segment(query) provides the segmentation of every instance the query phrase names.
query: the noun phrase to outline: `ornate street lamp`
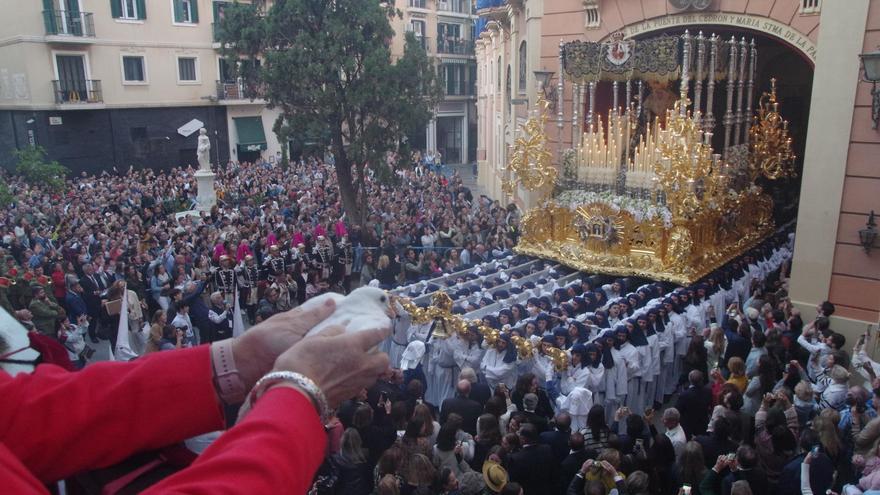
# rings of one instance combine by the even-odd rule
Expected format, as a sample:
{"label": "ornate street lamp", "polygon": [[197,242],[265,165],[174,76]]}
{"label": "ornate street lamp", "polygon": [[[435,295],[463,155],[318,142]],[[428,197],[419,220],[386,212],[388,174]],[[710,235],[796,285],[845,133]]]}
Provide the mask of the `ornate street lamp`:
{"label": "ornate street lamp", "polygon": [[866,228],[860,229],[859,232],[860,243],[864,249],[866,253],[870,253],[878,233],[876,228],[875,215],[873,209],[869,215],[868,220],[866,224]]}
{"label": "ornate street lamp", "polygon": [[872,119],[873,123],[872,128],[877,129],[880,122],[880,92],[877,88],[877,83],[880,82],[880,50],[861,54],[860,56],[864,73],[864,82],[868,82],[872,84],[871,94],[872,96]]}

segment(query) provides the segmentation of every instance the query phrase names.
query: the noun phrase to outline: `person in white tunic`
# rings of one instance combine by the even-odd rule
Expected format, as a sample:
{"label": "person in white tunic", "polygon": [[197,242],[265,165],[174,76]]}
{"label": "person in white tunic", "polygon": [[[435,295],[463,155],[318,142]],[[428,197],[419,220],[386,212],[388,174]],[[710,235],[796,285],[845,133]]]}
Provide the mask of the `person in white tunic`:
{"label": "person in white tunic", "polygon": [[670,381],[676,381],[672,374],[675,358],[674,338],[672,330],[667,327],[670,322],[665,309],[662,304],[657,308],[649,310],[649,317],[654,314],[654,330],[658,338],[660,371],[658,376],[654,402],[664,403],[670,387]]}
{"label": "person in white tunic", "polygon": [[409,334],[412,323],[411,316],[402,309],[397,302],[397,316],[393,322],[393,330],[391,336],[383,342],[381,350],[388,354],[391,367],[396,369],[400,364],[401,355],[409,342]]}
{"label": "person in white tunic", "polygon": [[644,312],[636,318],[636,322],[640,331],[646,336],[648,344],[647,349],[648,352],[647,357],[650,363],[645,369],[643,373],[644,403],[646,407],[654,404],[654,398],[656,394],[658,378],[660,371],[660,351],[659,338],[655,332],[648,313]]}
{"label": "person in white tunic", "polygon": [[466,368],[479,369],[483,357],[484,351],[481,346],[475,329],[471,329],[465,338],[458,334],[450,338],[450,344],[453,350],[453,356],[459,371]]}
{"label": "person in white tunic", "polygon": [[489,386],[494,389],[499,383],[503,383],[510,389],[514,388],[517,376],[516,373],[516,360],[517,362],[516,350],[510,342],[510,336],[507,334],[501,334],[494,346],[486,351],[480,366],[480,370]]}
{"label": "person in white tunic", "polygon": [[617,341],[618,349],[626,370],[626,376],[625,387],[627,391],[624,404],[634,411],[634,407],[638,407],[639,395],[639,388],[641,384],[641,367],[642,363],[638,349],[629,342],[630,334],[626,326],[620,325],[615,330],[615,334]]}
{"label": "person in white tunic", "polygon": [[610,329],[604,329],[594,342],[602,348],[602,364],[605,369],[603,379],[600,385],[596,400],[596,404],[602,405],[605,411],[606,422],[613,421],[614,414],[625,398],[626,387],[618,388],[618,383],[625,383],[626,375],[625,365],[618,351],[615,347],[616,340],[614,331]]}
{"label": "person in white tunic", "polygon": [[[437,338],[432,336],[429,341],[428,362],[426,377],[428,382],[425,395],[426,400],[433,404],[442,404],[443,400],[453,396],[458,373],[454,356],[454,348],[449,338]],[[432,334],[439,331],[440,322],[436,322]]]}
{"label": "person in white tunic", "polygon": [[672,376],[668,377],[666,395],[674,393],[677,387],[679,379],[682,374],[683,359],[687,352],[690,342],[690,340],[685,318],[681,313],[680,307],[676,300],[672,298],[665,298],[664,305],[670,320],[668,327],[673,334],[674,340],[674,359]]}
{"label": "person in white tunic", "polygon": [[533,365],[532,372],[540,382],[546,386],[547,382],[554,382],[556,377],[554,364],[549,354],[549,350],[554,347],[555,339],[553,335],[547,335],[541,338],[540,345],[534,348],[532,361]]}

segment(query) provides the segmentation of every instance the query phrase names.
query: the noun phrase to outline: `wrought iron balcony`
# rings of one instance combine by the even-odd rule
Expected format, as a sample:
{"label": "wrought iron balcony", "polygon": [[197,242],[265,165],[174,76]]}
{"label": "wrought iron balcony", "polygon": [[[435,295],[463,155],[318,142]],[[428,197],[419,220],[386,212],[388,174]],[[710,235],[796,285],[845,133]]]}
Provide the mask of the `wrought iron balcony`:
{"label": "wrought iron balcony", "polygon": [[442,38],[437,40],[437,54],[444,54],[469,55],[474,55],[474,41],[472,40],[452,38]]}
{"label": "wrought iron balcony", "polygon": [[61,36],[82,37],[91,38],[95,37],[93,17],[93,13],[52,10],[45,10],[43,13],[46,34],[50,36]]}
{"label": "wrought iron balcony", "polygon": [[[238,81],[223,81],[217,80],[216,82],[217,96],[218,100],[249,100],[250,98],[247,94],[247,87],[240,78]],[[259,99],[263,98],[264,94],[263,88],[257,88],[255,98]]]}
{"label": "wrought iron balcony", "polygon": [[443,86],[445,96],[475,96],[475,84],[462,80],[451,82],[445,82]]}
{"label": "wrought iron balcony", "polygon": [[103,103],[102,89],[100,80],[52,80],[56,104],[78,104]]}

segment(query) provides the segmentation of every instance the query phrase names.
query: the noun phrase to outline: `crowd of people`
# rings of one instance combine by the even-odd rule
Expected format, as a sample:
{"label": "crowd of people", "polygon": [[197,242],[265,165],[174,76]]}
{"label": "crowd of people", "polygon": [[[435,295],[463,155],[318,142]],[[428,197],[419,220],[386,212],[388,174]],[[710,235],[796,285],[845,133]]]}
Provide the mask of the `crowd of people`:
{"label": "crowd of people", "polygon": [[[72,370],[87,365],[93,343],[108,339],[114,350],[119,327],[143,336],[138,354],[195,347],[234,336],[236,310],[255,326],[322,293],[370,284],[413,296],[447,291],[456,313],[475,313],[498,337],[490,340],[474,324],[462,333],[438,331],[435,323],[416,324],[398,310],[392,336],[380,346],[390,357],[391,368],[375,383],[342,402],[326,422],[326,454],[308,492],[316,494],[467,494],[712,495],[861,493],[880,489],[880,424],[873,399],[880,391],[880,364],[868,358],[865,335],[852,348],[832,327],[833,303],[821,303],[816,319],[806,323],[787,297],[792,237],[781,233],[691,287],[578,273],[510,257],[518,234],[519,210],[471,194],[456,173],[448,177],[422,165],[394,170],[393,181],[366,180],[367,216],[361,227],[348,221],[342,210],[333,167],[315,158],[289,165],[229,166],[217,172],[219,206],[198,216],[176,215],[191,206],[196,190],[192,170],[145,171],[77,177],[62,194],[8,178],[18,199],[0,212],[0,303],[26,327],[48,363],[60,344]],[[444,287],[424,281],[456,272]]]}
{"label": "crowd of people", "polygon": [[334,167],[318,158],[307,158],[284,167],[271,163],[230,164],[216,173],[218,205],[197,216],[180,213],[193,207],[197,190],[192,169],[132,170],[122,174],[82,175],[68,182],[64,191],[55,191],[6,176],[16,202],[0,210],[0,305],[43,336],[60,341],[80,366],[86,362],[99,340],[108,340],[115,350],[121,298],[126,296],[128,322],[135,354],[185,347],[227,338],[232,333],[235,302],[251,325],[327,291],[345,292],[376,279],[387,290],[409,281],[421,280],[509,253],[515,242],[519,217],[517,208],[506,208],[483,197],[474,197],[456,172],[448,177],[420,161],[400,168],[391,159],[392,178],[381,182],[371,170],[364,182],[366,220],[359,226],[344,216]]}
{"label": "crowd of people", "polygon": [[[527,273],[511,271],[515,287],[527,289],[525,305],[502,299],[500,309],[482,317],[482,323],[501,332],[499,338],[490,346],[473,325],[467,333],[432,339],[434,324],[397,324],[391,340],[405,338],[403,352],[390,352],[393,372],[342,405],[329,425],[328,455],[313,487],[313,493],[566,494],[711,495],[847,493],[852,495],[880,488],[880,424],[872,397],[880,392],[879,365],[868,357],[863,336],[848,353],[845,338],[830,327],[834,305],[826,301],[817,307],[817,319],[805,323],[788,298],[791,239],[783,234],[689,288],[582,274],[561,286],[556,282],[570,273],[562,270],[535,283],[515,283]],[[510,339],[517,335],[533,342],[533,354],[524,356]],[[551,348],[565,350],[568,369],[557,368]],[[458,284],[448,289],[459,307],[469,305],[466,291],[456,296]]]}

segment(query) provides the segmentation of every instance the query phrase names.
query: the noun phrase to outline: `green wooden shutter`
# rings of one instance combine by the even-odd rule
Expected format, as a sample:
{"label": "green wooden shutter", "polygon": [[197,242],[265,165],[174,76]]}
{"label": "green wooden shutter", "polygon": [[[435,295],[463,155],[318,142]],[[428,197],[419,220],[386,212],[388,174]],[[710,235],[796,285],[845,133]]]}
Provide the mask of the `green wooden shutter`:
{"label": "green wooden shutter", "polygon": [[136,2],[138,13],[138,19],[145,20],[147,17],[145,2],[145,0],[137,0]]}
{"label": "green wooden shutter", "polygon": [[191,7],[191,22],[194,23],[198,23],[199,21],[198,8],[198,0],[194,0],[190,3]]}
{"label": "green wooden shutter", "polygon": [[120,0],[110,0],[111,8],[111,16],[114,18],[122,18],[122,11],[121,4]]}
{"label": "green wooden shutter", "polygon": [[174,22],[179,23],[184,22],[183,16],[183,12],[182,3],[180,0],[173,0],[173,8]]}
{"label": "green wooden shutter", "polygon": [[43,0],[43,9],[44,21],[47,34],[57,34],[57,29],[54,8],[52,0]]}

